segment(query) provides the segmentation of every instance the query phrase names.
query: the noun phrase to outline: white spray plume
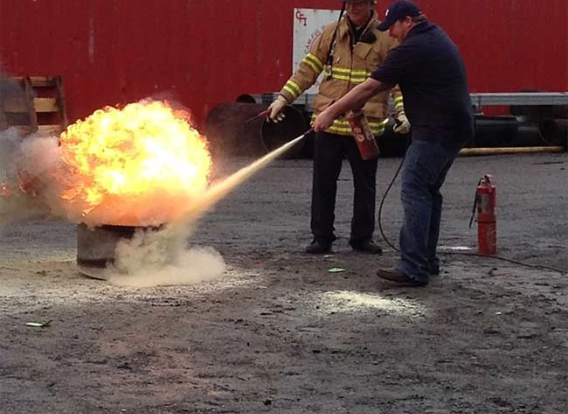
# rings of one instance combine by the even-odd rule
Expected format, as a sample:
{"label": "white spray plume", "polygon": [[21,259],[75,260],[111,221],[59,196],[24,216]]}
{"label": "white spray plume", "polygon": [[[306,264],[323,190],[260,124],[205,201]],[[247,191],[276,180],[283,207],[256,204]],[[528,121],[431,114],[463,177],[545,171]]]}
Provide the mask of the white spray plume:
{"label": "white spray plume", "polygon": [[[54,196],[49,186],[42,184],[50,181],[48,176],[51,163],[55,161],[55,151],[57,144],[57,138],[38,138],[31,136],[23,140],[14,127],[0,133],[0,182],[4,187],[4,196],[0,196],[0,225],[10,221],[41,215],[49,215],[51,210],[48,204],[48,199]],[[33,182],[28,180],[29,185],[28,192],[21,191],[21,186],[25,184],[27,176],[34,177]],[[46,189],[42,193],[36,192],[39,188]]]}
{"label": "white spray plume", "polygon": [[105,270],[104,277],[114,285],[134,287],[146,287],[164,285],[178,285],[193,284],[218,278],[224,273],[226,266],[222,256],[212,248],[186,248],[186,244],[191,232],[189,227],[175,226],[174,222],[162,229],[156,230],[137,230],[131,240],[123,239],[118,242],[115,252],[115,264]]}

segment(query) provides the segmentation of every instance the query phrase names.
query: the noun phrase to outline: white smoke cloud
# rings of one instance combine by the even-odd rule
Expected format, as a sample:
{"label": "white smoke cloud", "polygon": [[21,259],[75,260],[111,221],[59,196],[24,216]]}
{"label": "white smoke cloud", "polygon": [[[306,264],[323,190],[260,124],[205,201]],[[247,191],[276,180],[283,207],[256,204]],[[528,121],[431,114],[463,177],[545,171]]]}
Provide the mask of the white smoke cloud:
{"label": "white smoke cloud", "polygon": [[[193,284],[218,278],[224,274],[226,266],[222,256],[212,248],[202,247],[187,248],[187,241],[191,234],[192,225],[198,218],[185,216],[183,220],[170,223],[159,230],[150,230],[141,226],[131,239],[125,238],[117,240],[114,258],[115,264],[102,271],[102,277],[116,285],[134,287]],[[92,229],[104,224],[115,224],[96,222],[78,214],[76,205],[62,201],[60,196],[66,183],[54,179],[53,171],[61,172],[65,167],[58,153],[58,138],[31,135],[22,139],[16,129],[10,129],[0,133],[0,183],[4,182],[8,191],[4,196],[0,196],[0,226],[8,222],[41,216],[62,218],[77,223],[82,221]],[[157,218],[156,223],[164,223]]]}
{"label": "white smoke cloud", "polygon": [[[16,128],[11,128],[0,133],[0,181],[4,189],[0,199],[0,225],[16,220],[20,220],[25,218],[50,214],[47,197],[49,192],[40,195],[38,191],[44,187],[44,183],[48,178],[49,165],[53,160],[54,150],[57,146],[57,138],[39,138],[31,137],[22,140]],[[22,191],[23,187],[27,191]]]}
{"label": "white smoke cloud", "polygon": [[[160,231],[139,231],[130,239],[118,240],[113,257],[115,264],[104,272],[104,277],[114,284],[139,287],[178,284],[189,284],[220,277],[225,270],[225,263],[221,255],[212,249],[202,248],[187,249],[186,244],[190,234],[189,229],[220,200],[253,175],[304,138],[304,134],[210,187],[193,200],[176,200],[175,204],[183,209],[183,217],[176,221],[171,221]],[[47,137],[30,136],[20,141],[9,134],[3,134],[0,138],[0,143],[7,148],[0,160],[0,172],[5,171],[4,176],[8,190],[8,197],[0,197],[0,225],[6,221],[42,214],[66,219],[74,223],[83,223],[92,229],[104,224],[118,225],[122,222],[93,220],[82,213],[85,207],[75,202],[72,193],[65,202],[61,197],[74,178],[73,172],[62,159],[58,150],[59,141],[57,137]],[[162,225],[164,209],[173,204],[165,194],[160,194],[156,204],[156,215],[150,223],[146,221],[135,225],[145,226]],[[105,206],[115,216],[125,210],[126,200],[117,198],[116,205]],[[132,213],[133,209],[127,208],[125,214]],[[99,219],[106,216],[98,215]]]}
{"label": "white smoke cloud", "polygon": [[107,268],[104,273],[105,278],[115,285],[135,287],[146,287],[164,285],[176,285],[193,284],[218,278],[225,272],[226,266],[222,257],[215,249],[200,247],[186,248],[187,242],[191,232],[189,228],[176,225],[182,223],[172,223],[162,230],[150,231],[137,230],[132,239],[123,239],[118,242],[115,252],[115,265]]}

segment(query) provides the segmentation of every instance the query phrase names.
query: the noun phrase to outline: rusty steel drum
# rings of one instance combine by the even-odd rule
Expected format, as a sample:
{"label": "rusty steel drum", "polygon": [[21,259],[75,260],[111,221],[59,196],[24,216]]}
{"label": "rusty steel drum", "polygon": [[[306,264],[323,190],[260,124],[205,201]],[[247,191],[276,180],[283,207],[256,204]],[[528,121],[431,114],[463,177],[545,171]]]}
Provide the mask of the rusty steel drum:
{"label": "rusty steel drum", "polygon": [[106,268],[114,263],[115,259],[115,250],[118,242],[123,239],[131,240],[139,227],[133,226],[107,225],[90,228],[84,224],[77,225],[77,265],[79,272],[89,277],[105,280],[104,272]]}

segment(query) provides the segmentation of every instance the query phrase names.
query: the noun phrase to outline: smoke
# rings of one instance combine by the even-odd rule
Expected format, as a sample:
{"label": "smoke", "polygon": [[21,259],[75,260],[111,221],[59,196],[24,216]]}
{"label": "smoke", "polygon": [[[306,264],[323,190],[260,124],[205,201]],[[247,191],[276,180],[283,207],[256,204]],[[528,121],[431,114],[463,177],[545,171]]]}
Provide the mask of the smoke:
{"label": "smoke", "polygon": [[178,284],[191,284],[220,277],[224,272],[226,267],[223,258],[214,249],[200,248],[185,249],[186,241],[191,236],[191,230],[196,222],[220,200],[273,160],[304,138],[304,134],[236,172],[210,188],[201,199],[190,205],[182,218],[167,225],[164,229],[156,231],[137,231],[130,240],[123,239],[118,242],[115,251],[115,264],[105,270],[104,277],[112,283],[120,286],[143,287]]}
{"label": "smoke", "polygon": [[171,223],[162,230],[152,231],[138,230],[131,240],[121,239],[117,244],[115,252],[115,264],[104,270],[104,277],[114,285],[133,287],[147,287],[165,285],[184,285],[193,284],[221,277],[225,271],[226,265],[221,255],[212,248],[198,247],[187,249],[187,240],[191,234],[191,228],[181,226],[177,223]]}
{"label": "smoke", "polygon": [[50,167],[54,160],[57,143],[56,138],[37,138],[32,136],[25,139],[20,138],[17,128],[11,128],[0,133],[0,181],[2,188],[0,195],[0,226],[8,222],[36,216],[50,215],[49,200],[55,196],[50,194],[49,187],[44,186],[44,182],[49,182],[49,173]]}
{"label": "smoke", "polygon": [[[133,287],[145,287],[165,285],[182,285],[193,284],[221,277],[225,271],[226,265],[221,255],[210,247],[187,247],[187,241],[191,236],[193,225],[200,215],[186,214],[182,221],[174,221],[157,231],[139,229],[132,239],[121,239],[116,246],[114,265],[104,270],[103,277],[115,285]],[[6,191],[0,198],[0,226],[7,222],[36,217],[58,217],[77,223],[80,218],[76,213],[77,206],[63,201],[60,196],[66,184],[64,180],[54,178],[54,173],[60,178],[66,166],[58,153],[58,137],[41,137],[32,135],[22,139],[16,129],[9,129],[0,134],[0,182],[4,182]],[[91,227],[110,223],[99,223],[85,218],[84,223]],[[119,213],[124,207],[117,203],[115,212]],[[156,223],[162,223],[157,212]],[[196,208],[201,212],[204,208]]]}
{"label": "smoke", "polygon": [[[62,199],[62,195],[75,178],[59,149],[59,137],[50,137],[31,135],[23,138],[19,129],[11,128],[0,133],[0,225],[17,220],[21,221],[34,216],[62,218],[75,223],[83,223],[92,228],[104,224],[117,224],[110,221],[91,220],[89,216],[80,214],[84,207],[72,199]],[[143,287],[151,286],[192,284],[221,277],[226,267],[222,256],[212,248],[196,247],[188,249],[187,241],[197,217],[190,218],[186,215],[181,223],[173,221],[159,231],[144,231],[142,226],[132,239],[122,239],[117,243],[113,265],[104,271],[104,275],[111,283],[122,286]],[[169,208],[181,208],[188,200],[178,200],[173,206],[165,200],[174,200],[177,194],[163,194],[158,198],[164,201],[152,203],[157,207],[151,219],[153,224],[163,224]],[[129,200],[117,199],[115,204],[106,207],[114,218],[137,213],[130,208]],[[98,220],[105,216],[98,214]]]}
{"label": "smoke", "polygon": [[[184,207],[200,197],[202,190],[200,186],[207,183],[205,173],[200,182],[195,181],[193,166],[186,162],[198,160],[198,152],[195,143],[199,140],[194,136],[192,141],[177,140],[176,132],[190,133],[190,126],[178,120],[167,119],[177,127],[170,136],[164,137],[169,139],[168,154],[164,155],[160,163],[146,160],[138,147],[134,149],[129,141],[133,136],[126,125],[120,130],[122,140],[113,141],[114,146],[101,149],[101,145],[92,144],[92,153],[84,143],[89,142],[85,135],[68,138],[72,145],[65,145],[62,137],[49,137],[34,135],[21,138],[18,130],[14,128],[0,135],[2,158],[0,168],[4,185],[3,197],[0,201],[0,223],[32,216],[39,213],[67,220],[75,224],[83,223],[92,228],[105,224],[124,225],[157,226],[183,215]],[[73,157],[77,140],[83,145],[81,155],[92,164],[92,172],[100,165],[108,166],[101,155],[114,154],[113,165],[102,173],[92,174],[82,171]],[[110,182],[109,176],[114,176],[117,186],[111,190],[101,184],[101,177]],[[120,163],[125,161],[117,154],[123,151],[123,159],[128,159],[130,166],[127,174],[122,174]],[[144,148],[149,153],[160,154],[160,144],[166,144],[156,139],[154,151]],[[166,158],[172,167],[186,166],[177,170],[165,168]],[[152,121],[144,118],[137,125],[145,122],[144,126],[152,126]],[[176,158],[176,154],[190,154],[185,157]],[[150,172],[155,175],[153,179],[146,179]],[[134,185],[124,186],[132,178]],[[146,180],[148,185],[143,192],[142,185]],[[190,187],[187,182],[194,182],[196,186]],[[195,163],[196,167],[203,168],[203,164]],[[163,129],[164,134],[173,130]],[[172,171],[171,177],[165,173]]]}
{"label": "smoke", "polygon": [[[162,218],[172,216],[166,212],[171,208],[182,209],[183,215],[156,231],[140,229],[131,239],[121,239],[117,244],[114,254],[114,264],[103,271],[104,278],[116,285],[138,287],[165,285],[191,284],[220,277],[225,272],[226,266],[221,254],[210,248],[187,248],[187,243],[196,222],[219,201],[258,171],[303,139],[303,135],[275,150],[225,179],[210,186],[207,190],[188,199],[175,198],[175,202],[170,202],[175,194],[159,194],[151,212],[151,222],[138,220],[127,214],[136,214],[136,209],[130,208],[133,201],[147,205],[146,200],[140,200],[138,196],[118,197],[104,207],[121,219],[117,222],[97,220],[104,216],[85,210],[85,206],[75,201],[77,194],[69,194],[69,188],[76,188],[78,192],[85,190],[85,185],[71,186],[77,178],[63,158],[59,145],[59,137],[30,136],[22,140],[15,132],[9,131],[0,135],[0,176],[5,182],[5,188],[0,195],[0,225],[7,221],[38,215],[57,217],[76,223],[83,223],[92,228],[105,224],[120,224],[135,223],[140,226],[160,225],[168,221]],[[62,194],[66,194],[66,198],[62,200]]]}
{"label": "smoke", "polygon": [[8,102],[20,105],[26,101],[25,92],[16,80],[11,79],[8,75],[2,72],[1,61],[0,63],[0,226],[11,221],[44,214],[48,211],[43,201],[30,197],[21,191],[21,174],[18,166],[24,157],[22,150],[22,132],[15,125],[30,125],[29,113],[9,113],[4,111]]}
{"label": "smoke", "polygon": [[21,112],[17,110],[13,112],[5,108],[24,106],[29,97],[18,81],[0,72],[0,226],[8,222],[38,216],[64,216],[58,197],[58,189],[53,181],[52,172],[62,164],[57,152],[58,142],[58,137],[39,136],[34,134],[26,135],[30,128],[31,122],[31,114],[27,112]]}

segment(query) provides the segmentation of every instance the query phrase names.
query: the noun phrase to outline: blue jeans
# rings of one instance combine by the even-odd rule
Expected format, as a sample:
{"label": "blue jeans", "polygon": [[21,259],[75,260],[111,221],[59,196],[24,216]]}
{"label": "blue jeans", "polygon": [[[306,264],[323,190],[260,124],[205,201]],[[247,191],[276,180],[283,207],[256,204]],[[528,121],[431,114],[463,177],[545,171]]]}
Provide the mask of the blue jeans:
{"label": "blue jeans", "polygon": [[440,189],[451,166],[460,149],[450,149],[433,142],[416,140],[408,147],[403,166],[401,189],[401,197],[404,213],[403,223],[400,233],[400,242],[401,258],[395,268],[401,271],[414,280],[428,282],[430,267],[438,265],[438,259],[436,251],[440,227],[443,200]]}

